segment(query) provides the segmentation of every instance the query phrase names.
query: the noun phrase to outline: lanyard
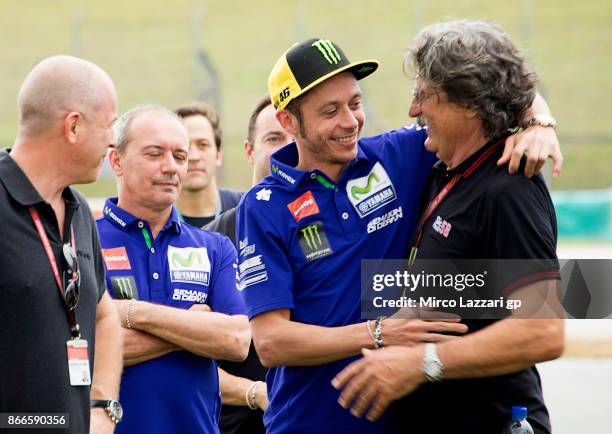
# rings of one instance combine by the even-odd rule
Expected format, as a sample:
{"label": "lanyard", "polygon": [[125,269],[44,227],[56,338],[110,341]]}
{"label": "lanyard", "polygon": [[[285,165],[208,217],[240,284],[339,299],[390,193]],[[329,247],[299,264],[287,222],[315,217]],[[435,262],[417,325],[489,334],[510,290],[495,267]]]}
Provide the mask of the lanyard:
{"label": "lanyard", "polygon": [[429,203],[422,215],[417,226],[415,241],[411,249],[408,261],[409,265],[414,264],[423,233],[424,225],[431,217],[434,212],[445,199],[456,184],[463,178],[467,178],[494,152],[503,144],[505,139],[502,139],[483,153],[477,160],[473,162],[467,170],[460,174],[456,174]]}
{"label": "lanyard", "polygon": [[[35,207],[30,206],[29,211],[38,233],[46,253],[62,298],[63,303],[67,311],[72,337],[76,339],[80,338],[79,326],[77,322],[75,310],[69,310],[65,303],[65,294],[56,260],[56,259],[38,212]],[[71,224],[70,228],[71,232],[71,245],[76,255],[76,248],[74,232]],[[76,279],[76,271],[73,269],[73,279]]]}

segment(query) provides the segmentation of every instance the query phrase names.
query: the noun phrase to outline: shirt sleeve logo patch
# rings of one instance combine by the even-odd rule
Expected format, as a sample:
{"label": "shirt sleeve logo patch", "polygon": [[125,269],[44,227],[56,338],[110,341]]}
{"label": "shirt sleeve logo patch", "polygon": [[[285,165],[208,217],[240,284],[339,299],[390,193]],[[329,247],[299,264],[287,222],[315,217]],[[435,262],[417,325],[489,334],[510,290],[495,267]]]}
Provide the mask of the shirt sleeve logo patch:
{"label": "shirt sleeve logo patch", "polygon": [[350,180],[347,183],[346,189],[348,197],[351,203],[360,216],[362,218],[385,206],[388,203],[393,201],[397,198],[395,189],[386,171],[380,162],[377,162],[368,174],[362,177]]}
{"label": "shirt sleeve logo patch", "polygon": [[303,218],[310,215],[314,215],[320,212],[317,204],[314,197],[311,192],[312,191],[308,191],[305,193],[296,200],[287,205],[287,206],[290,211],[296,222],[299,222]]}
{"label": "shirt sleeve logo patch", "polygon": [[322,222],[314,222],[314,223],[299,229],[298,231],[299,235],[299,242],[305,258],[308,262],[328,256],[333,254],[333,250],[332,250],[326,235]]}
{"label": "shirt sleeve logo patch", "polygon": [[120,247],[105,249],[101,249],[106,266],[108,270],[131,270],[131,265],[125,247],[122,246]]}
{"label": "shirt sleeve logo patch", "polygon": [[264,188],[264,189],[259,190],[256,194],[256,199],[259,201],[269,201],[272,193],[273,192],[269,189]]}
{"label": "shirt sleeve logo patch", "polygon": [[241,262],[238,268],[237,276],[238,284],[238,290],[242,291],[247,287],[254,284],[268,280],[268,275],[266,267],[261,255],[256,255]]}
{"label": "shirt sleeve logo patch", "polygon": [[118,299],[138,299],[138,292],[136,283],[133,276],[112,276],[111,279],[111,284],[113,292],[113,298]]}
{"label": "shirt sleeve logo patch", "polygon": [[191,247],[181,248],[170,246],[168,248],[168,259],[171,282],[179,282],[190,283],[208,286],[209,284],[211,266],[206,247],[197,248]]}

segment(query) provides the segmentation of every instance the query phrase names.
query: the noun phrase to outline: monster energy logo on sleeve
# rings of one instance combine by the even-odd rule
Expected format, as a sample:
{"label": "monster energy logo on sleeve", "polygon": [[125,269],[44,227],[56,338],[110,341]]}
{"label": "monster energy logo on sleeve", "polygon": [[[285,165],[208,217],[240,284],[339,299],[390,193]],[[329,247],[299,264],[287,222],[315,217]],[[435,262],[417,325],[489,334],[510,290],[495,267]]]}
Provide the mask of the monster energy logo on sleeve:
{"label": "monster energy logo on sleeve", "polygon": [[333,250],[332,250],[326,235],[322,222],[315,222],[298,230],[299,236],[299,242],[306,260],[310,262],[311,261],[333,254]]}
{"label": "monster energy logo on sleeve", "polygon": [[138,293],[136,284],[133,276],[115,276],[111,278],[111,285],[113,290],[113,294],[115,299],[138,299]]}
{"label": "monster energy logo on sleeve", "polygon": [[316,47],[326,60],[331,64],[338,64],[342,58],[330,40],[320,39],[311,44],[314,47]]}

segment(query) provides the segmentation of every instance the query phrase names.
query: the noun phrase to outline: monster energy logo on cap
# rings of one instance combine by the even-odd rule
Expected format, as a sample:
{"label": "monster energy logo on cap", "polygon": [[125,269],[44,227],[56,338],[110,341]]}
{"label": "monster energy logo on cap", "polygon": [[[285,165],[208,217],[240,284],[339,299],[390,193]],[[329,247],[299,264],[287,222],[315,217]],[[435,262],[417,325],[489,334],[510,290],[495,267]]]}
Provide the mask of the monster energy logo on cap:
{"label": "monster energy logo on cap", "polygon": [[277,61],[268,78],[268,88],[271,101],[277,110],[283,109],[293,100],[313,87],[338,74],[345,71],[351,72],[358,81],[376,70],[378,66],[378,62],[374,60],[367,60],[356,62],[350,62],[340,47],[328,39],[320,38],[312,38],[295,45],[285,52]]}
{"label": "monster energy logo on cap", "polygon": [[325,40],[323,39],[319,39],[312,44],[312,46],[316,47],[326,60],[330,63],[338,64],[341,59],[341,57],[337,50],[329,39]]}
{"label": "monster energy logo on cap", "polygon": [[299,242],[306,260],[311,261],[333,254],[333,250],[332,250],[326,235],[322,222],[314,222],[298,230],[299,236]]}

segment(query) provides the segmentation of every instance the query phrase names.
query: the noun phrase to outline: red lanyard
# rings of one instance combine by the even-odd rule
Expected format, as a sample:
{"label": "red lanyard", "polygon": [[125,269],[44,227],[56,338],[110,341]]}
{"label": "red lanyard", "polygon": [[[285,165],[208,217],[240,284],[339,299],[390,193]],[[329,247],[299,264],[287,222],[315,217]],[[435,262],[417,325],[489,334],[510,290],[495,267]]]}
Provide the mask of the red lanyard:
{"label": "red lanyard", "polygon": [[[65,304],[65,294],[56,260],[56,259],[38,212],[33,206],[29,206],[29,211],[38,233],[46,253],[62,298],[62,300],[67,312],[71,331],[73,338],[80,338],[79,326],[77,322],[75,310],[69,310]],[[71,245],[76,255],[76,248],[74,232],[71,224],[70,228],[71,232]],[[73,269],[73,279],[76,279],[76,271]]]}
{"label": "red lanyard", "polygon": [[473,172],[478,167],[494,152],[504,143],[505,139],[504,138],[488,149],[462,173],[454,175],[453,177],[431,201],[426,208],[421,217],[417,226],[417,230],[415,240],[410,252],[409,261],[410,266],[414,263],[421,240],[425,223],[429,220],[434,212],[448,195],[454,186],[458,183],[460,179],[469,177]]}

